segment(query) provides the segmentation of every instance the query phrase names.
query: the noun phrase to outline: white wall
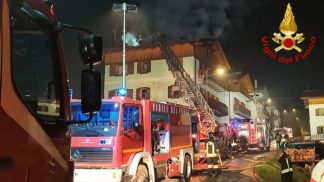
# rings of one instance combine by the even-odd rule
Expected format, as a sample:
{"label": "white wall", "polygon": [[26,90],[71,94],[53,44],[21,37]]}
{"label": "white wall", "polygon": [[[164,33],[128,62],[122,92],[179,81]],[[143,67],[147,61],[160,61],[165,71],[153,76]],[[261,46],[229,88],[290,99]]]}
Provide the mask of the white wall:
{"label": "white wall", "polygon": [[316,112],[315,110],[319,108],[324,108],[324,104],[311,104],[313,105],[309,105],[309,109],[310,125],[310,129],[311,135],[316,135],[317,133],[317,127],[320,126],[324,126],[324,116],[316,116]]}
{"label": "white wall", "polygon": [[[168,66],[165,59],[159,60],[151,60],[151,72],[144,74],[137,74],[137,62],[135,62],[134,67],[134,74],[126,75],[126,87],[129,89],[133,89],[133,98],[136,99],[136,89],[142,87],[150,87],[150,100],[154,100],[174,102],[181,104],[187,105],[184,99],[180,98],[176,99],[168,98],[168,86],[173,85],[176,79],[173,75],[171,71],[169,71]],[[105,70],[104,93],[104,98],[108,98],[108,94],[109,90],[114,90],[122,86],[122,76],[109,76],[109,65],[105,65]],[[194,57],[183,57],[183,66],[185,70],[189,75],[193,75],[195,71],[194,70],[194,61],[195,61]],[[196,66],[199,68],[199,61],[197,60]],[[190,77],[194,80],[194,76]]]}
{"label": "white wall", "polygon": [[[126,87],[129,89],[133,89],[133,98],[136,99],[136,89],[142,87],[150,87],[150,99],[153,100],[165,101],[174,102],[181,104],[188,105],[183,98],[174,99],[168,98],[168,86],[173,85],[176,79],[168,68],[165,58],[160,60],[151,60],[151,72],[147,74],[137,74],[137,62],[134,63],[134,74],[126,75]],[[105,68],[104,93],[104,98],[108,98],[108,93],[110,90],[114,90],[122,86],[122,76],[109,76],[109,65],[106,65]],[[199,60],[192,57],[183,57],[183,66],[185,70],[190,76],[193,81],[195,79],[194,74],[196,73],[196,81],[199,82],[198,80]],[[202,88],[208,91],[212,94],[219,98],[220,101],[227,105],[228,105],[228,91],[216,91],[206,86],[201,85]],[[217,121],[221,123],[228,123],[228,116],[223,117],[216,117]],[[232,95],[231,97],[231,102],[232,112],[231,110],[232,117],[240,117],[234,115],[233,108],[234,100]],[[243,95],[239,92],[235,93],[241,96],[238,97],[245,97],[242,101],[246,101],[248,99]],[[196,72],[195,70],[195,60],[196,62]]]}

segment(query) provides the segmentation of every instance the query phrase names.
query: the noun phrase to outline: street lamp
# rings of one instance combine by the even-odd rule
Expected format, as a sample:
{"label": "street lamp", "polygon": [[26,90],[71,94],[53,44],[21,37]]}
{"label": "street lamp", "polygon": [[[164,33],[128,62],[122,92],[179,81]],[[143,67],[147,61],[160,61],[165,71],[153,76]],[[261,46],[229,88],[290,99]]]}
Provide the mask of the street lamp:
{"label": "street lamp", "polygon": [[225,71],[223,68],[218,68],[216,71],[217,75],[221,75],[220,76],[224,75]]}
{"label": "street lamp", "polygon": [[125,23],[126,19],[126,12],[136,13],[137,11],[137,6],[132,4],[129,4],[124,3],[120,4],[113,4],[112,10],[116,12],[123,12],[123,56],[122,54],[123,60],[123,66],[122,83],[122,88],[126,89],[126,80],[125,76],[126,72],[126,27]]}

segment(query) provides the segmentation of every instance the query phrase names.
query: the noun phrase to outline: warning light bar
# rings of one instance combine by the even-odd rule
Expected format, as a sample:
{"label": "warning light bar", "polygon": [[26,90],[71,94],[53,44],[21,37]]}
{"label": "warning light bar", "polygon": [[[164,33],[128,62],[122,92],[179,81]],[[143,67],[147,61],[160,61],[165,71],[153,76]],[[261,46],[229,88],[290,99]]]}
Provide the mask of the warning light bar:
{"label": "warning light bar", "polygon": [[117,91],[117,95],[120,96],[124,97],[127,96],[127,88],[121,87],[122,88],[118,88]]}

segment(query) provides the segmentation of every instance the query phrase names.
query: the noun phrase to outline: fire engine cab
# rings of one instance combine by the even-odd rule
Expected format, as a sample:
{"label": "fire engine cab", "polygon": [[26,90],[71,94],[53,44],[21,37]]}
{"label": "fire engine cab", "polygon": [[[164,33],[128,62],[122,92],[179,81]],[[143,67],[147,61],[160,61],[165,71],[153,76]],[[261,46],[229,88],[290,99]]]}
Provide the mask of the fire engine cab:
{"label": "fire engine cab", "polygon": [[92,113],[100,108],[101,74],[93,69],[93,64],[101,62],[102,56],[102,38],[92,34],[88,30],[59,22],[55,17],[54,6],[50,0],[0,0],[0,110],[0,182],[20,182],[24,181],[33,182],[59,182],[72,181],[73,173],[73,165],[69,160],[70,142],[68,125],[74,122],[69,119],[69,98],[67,92],[68,88],[66,67],[64,57],[64,50],[60,36],[63,31],[70,30],[81,32],[78,37],[79,52],[83,62],[90,68],[82,71],[81,82],[81,94],[84,112]]}
{"label": "fire engine cab", "polygon": [[[72,134],[71,141],[71,159],[75,164],[74,181],[122,181],[126,180],[137,181],[153,181],[176,176],[182,176],[185,181],[189,181],[193,165],[192,160],[193,155],[191,125],[191,111],[187,106],[147,100],[137,101],[131,99],[127,97],[119,96],[102,100],[102,105],[101,110],[95,114],[91,122],[87,124],[76,124],[71,127]],[[79,100],[71,100],[71,106],[72,116],[74,120],[84,119],[89,116],[82,114]]]}

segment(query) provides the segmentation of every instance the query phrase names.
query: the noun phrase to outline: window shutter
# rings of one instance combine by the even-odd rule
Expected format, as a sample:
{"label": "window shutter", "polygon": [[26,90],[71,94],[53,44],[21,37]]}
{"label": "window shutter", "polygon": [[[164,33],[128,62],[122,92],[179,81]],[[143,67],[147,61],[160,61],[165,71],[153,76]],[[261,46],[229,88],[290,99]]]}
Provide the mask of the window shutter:
{"label": "window shutter", "polygon": [[148,88],[146,88],[147,90],[146,94],[145,99],[148,99],[149,101],[150,97],[150,88],[146,87]]}
{"label": "window shutter", "polygon": [[169,86],[168,87],[168,98],[172,98],[172,85],[171,85]]}
{"label": "window shutter", "polygon": [[122,64],[118,64],[114,67],[116,67],[115,71],[116,69],[116,74],[114,75],[118,76],[122,76],[123,72],[123,69]]}
{"label": "window shutter", "polygon": [[127,97],[133,98],[133,89],[128,89],[127,92]]}
{"label": "window shutter", "polygon": [[134,74],[134,62],[131,62],[127,63],[127,75],[130,74]]}
{"label": "window shutter", "polygon": [[110,90],[108,93],[108,98],[110,98],[116,95],[116,90]]}
{"label": "window shutter", "polygon": [[110,64],[109,68],[110,66],[109,71],[109,76],[115,76],[115,65],[114,64]]}
{"label": "window shutter", "polygon": [[179,64],[180,63],[183,67],[183,57],[178,57]]}
{"label": "window shutter", "polygon": [[141,74],[141,62],[137,62],[137,73],[140,74]]}
{"label": "window shutter", "polygon": [[148,61],[147,64],[148,68],[146,73],[150,73],[151,71],[151,61]]}
{"label": "window shutter", "polygon": [[136,100],[141,100],[140,97],[139,98],[141,88],[137,88],[136,91]]}

